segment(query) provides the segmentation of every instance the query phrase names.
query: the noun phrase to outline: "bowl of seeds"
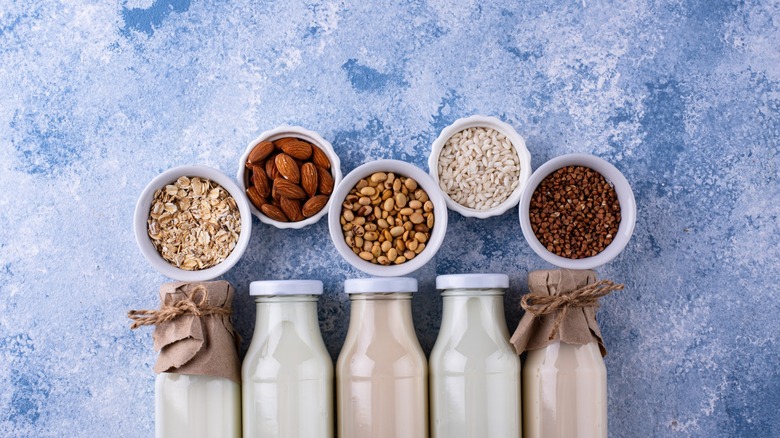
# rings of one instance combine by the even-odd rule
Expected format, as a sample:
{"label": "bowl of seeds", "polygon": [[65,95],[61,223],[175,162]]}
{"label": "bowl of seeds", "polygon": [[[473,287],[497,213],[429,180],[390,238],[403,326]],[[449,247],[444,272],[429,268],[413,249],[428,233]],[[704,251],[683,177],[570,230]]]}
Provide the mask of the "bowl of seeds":
{"label": "bowl of seeds", "polygon": [[599,267],[614,259],[626,246],[633,232],[636,220],[636,202],[629,183],[619,170],[603,159],[587,154],[569,154],[554,158],[538,168],[531,177],[522,194],[519,209],[519,217],[522,231],[531,248],[543,259],[561,268],[584,270]]}
{"label": "bowl of seeds", "polygon": [[293,126],[281,126],[272,130],[265,131],[248,145],[240,160],[237,178],[240,187],[249,199],[251,212],[264,223],[280,228],[291,228],[298,229],[314,223],[326,214],[328,205],[335,186],[341,179],[340,161],[331,144],[317,133],[301,127]]}
{"label": "bowl of seeds", "polygon": [[373,276],[402,276],[419,269],[433,257],[443,242],[447,225],[447,211],[444,197],[434,180],[422,170],[411,164],[396,160],[378,160],[360,166],[347,175],[335,189],[328,213],[329,232],[334,245],[343,258],[354,267]]}
{"label": "bowl of seeds", "polygon": [[211,280],[225,273],[241,258],[249,242],[251,231],[251,214],[248,202],[242,191],[227,175],[215,169],[200,165],[175,167],[157,176],[146,186],[137,202],[134,214],[134,229],[136,241],[142,253],[152,266],[163,274],[176,280],[191,282]]}
{"label": "bowl of seeds", "polygon": [[459,119],[444,129],[432,145],[432,150],[429,159],[429,172],[443,193],[448,207],[464,216],[482,218],[500,215],[517,205],[523,189],[531,174],[531,157],[524,140],[511,126],[494,117],[475,115],[470,117]]}

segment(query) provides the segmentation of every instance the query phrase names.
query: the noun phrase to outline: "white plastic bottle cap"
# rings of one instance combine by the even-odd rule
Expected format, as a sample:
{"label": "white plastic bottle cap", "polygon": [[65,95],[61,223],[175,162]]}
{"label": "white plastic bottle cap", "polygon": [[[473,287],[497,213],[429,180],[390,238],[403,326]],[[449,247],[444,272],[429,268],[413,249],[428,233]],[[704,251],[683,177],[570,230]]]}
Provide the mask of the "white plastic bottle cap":
{"label": "white plastic bottle cap", "polygon": [[323,283],[318,280],[274,280],[270,281],[255,281],[250,283],[250,296],[267,296],[290,295],[321,295],[323,292]]}
{"label": "white plastic bottle cap", "polygon": [[418,288],[417,280],[415,278],[403,277],[390,277],[388,278],[371,278],[351,279],[345,280],[344,291],[348,294],[371,293],[376,293],[417,292]]}
{"label": "white plastic bottle cap", "polygon": [[505,289],[509,287],[509,277],[505,274],[499,274],[488,273],[484,274],[464,274],[442,275],[437,276],[436,281],[436,289],[489,289],[500,288]]}

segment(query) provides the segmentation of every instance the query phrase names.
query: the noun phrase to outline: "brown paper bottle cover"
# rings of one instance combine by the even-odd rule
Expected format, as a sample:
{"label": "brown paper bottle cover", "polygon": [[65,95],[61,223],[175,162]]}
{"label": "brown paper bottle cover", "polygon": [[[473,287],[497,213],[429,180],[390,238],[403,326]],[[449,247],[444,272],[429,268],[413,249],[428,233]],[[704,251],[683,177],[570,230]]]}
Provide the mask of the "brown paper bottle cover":
{"label": "brown paper bottle cover", "polygon": [[[529,311],[525,312],[516,330],[510,340],[519,355],[525,351],[539,349],[555,342],[560,341],[570,344],[583,345],[595,340],[599,346],[602,356],[606,356],[607,352],[595,317],[596,307],[573,307],[568,309],[556,333],[550,338],[554,330],[555,313],[538,316]],[[596,272],[591,270],[540,270],[529,272],[528,281],[530,293],[548,296],[566,295],[580,288],[596,283]]]}
{"label": "brown paper bottle cover", "polygon": [[[156,324],[153,336],[155,350],[161,352],[153,370],[157,373],[164,372],[221,377],[230,379],[240,384],[240,363],[237,350],[238,337],[230,319],[234,289],[228,281],[208,282],[192,283],[176,282],[163,284],[160,289],[161,309],[189,300],[195,304],[226,310],[222,314],[205,312],[201,317],[196,315],[197,310],[183,314],[169,321]],[[205,302],[202,302],[204,290],[207,294]]]}

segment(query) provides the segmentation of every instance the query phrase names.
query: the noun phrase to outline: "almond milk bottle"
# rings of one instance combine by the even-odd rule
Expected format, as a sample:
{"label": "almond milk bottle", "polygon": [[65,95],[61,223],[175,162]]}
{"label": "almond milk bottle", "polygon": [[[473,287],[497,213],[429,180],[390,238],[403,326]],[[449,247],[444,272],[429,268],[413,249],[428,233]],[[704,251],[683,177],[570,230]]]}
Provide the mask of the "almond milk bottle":
{"label": "almond milk bottle", "polygon": [[427,386],[427,366],[426,359],[416,336],[412,320],[411,305],[412,293],[417,291],[417,281],[412,278],[371,278],[367,279],[353,279],[345,281],[345,292],[350,295],[351,305],[350,321],[347,336],[336,365],[338,420],[338,437],[343,438],[426,438],[428,433]]}
{"label": "almond milk bottle", "polygon": [[501,274],[439,275],[436,280],[436,289],[442,289],[443,311],[441,327],[430,358],[431,428],[433,438],[519,438],[521,434],[521,412],[520,360],[509,340],[509,334],[505,321],[503,301],[504,291],[508,286],[508,276]]}
{"label": "almond milk bottle", "polygon": [[250,294],[256,297],[257,314],[254,335],[242,367],[243,397],[243,438],[332,438],[334,421],[333,390],[333,365],[320,333],[317,315],[317,300],[323,289],[322,282],[311,280],[291,280],[287,281],[257,281],[250,284]]}

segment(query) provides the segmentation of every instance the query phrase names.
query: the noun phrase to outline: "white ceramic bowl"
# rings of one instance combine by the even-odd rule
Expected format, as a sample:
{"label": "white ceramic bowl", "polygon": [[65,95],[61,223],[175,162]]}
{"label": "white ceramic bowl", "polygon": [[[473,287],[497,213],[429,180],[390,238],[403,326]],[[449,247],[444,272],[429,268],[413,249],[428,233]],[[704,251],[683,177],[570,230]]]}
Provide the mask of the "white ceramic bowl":
{"label": "white ceramic bowl", "polygon": [[[136,241],[141,252],[151,265],[161,273],[175,280],[189,282],[207,281],[216,278],[228,271],[240,259],[247,247],[251,233],[251,216],[249,202],[243,191],[225,174],[215,169],[201,165],[190,165],[173,168],[164,172],[153,179],[145,188],[138,199],[135,210],[133,223]],[[207,269],[191,271],[181,269],[171,264],[160,256],[147,233],[147,221],[155,191],[174,182],[181,176],[205,178],[215,182],[228,191],[236,201],[241,219],[241,228],[238,241],[235,247],[226,259],[220,263]]]}
{"label": "white ceramic bowl", "polygon": [[[511,126],[494,117],[476,115],[459,119],[444,129],[433,143],[431,153],[429,157],[429,170],[430,174],[437,184],[437,190],[443,193],[448,207],[464,216],[480,218],[485,218],[500,215],[517,205],[523,190],[532,172],[531,165],[531,157],[524,140]],[[438,164],[440,154],[447,141],[454,135],[463,130],[476,127],[489,128],[497,131],[507,137],[517,153],[520,164],[519,184],[506,200],[495,207],[484,210],[472,209],[458,203],[449,197],[438,185],[439,181]]]}
{"label": "white ceramic bowl", "polygon": [[[635,226],[637,212],[635,199],[629,183],[620,171],[607,161],[589,154],[567,154],[553,159],[545,163],[534,172],[527,184],[520,200],[519,213],[520,224],[525,238],[533,250],[546,261],[561,268],[581,270],[592,269],[603,265],[614,259],[624,249],[631,237]],[[545,177],[559,169],[568,166],[585,166],[598,172],[614,187],[620,205],[621,221],[612,242],[601,252],[595,256],[579,259],[572,259],[559,256],[547,250],[537,238],[532,229],[529,216],[530,202],[533,194],[539,184]]]}
{"label": "white ceramic bowl", "polygon": [[[333,201],[329,207],[328,225],[331,238],[337,250],[346,261],[356,268],[370,275],[386,277],[406,275],[420,268],[433,258],[443,242],[446,233],[447,223],[447,207],[442,193],[438,188],[436,182],[422,170],[412,164],[396,160],[379,160],[364,164],[349,173],[336,188],[332,197]],[[412,178],[417,181],[419,187],[423,188],[427,193],[434,206],[435,223],[425,248],[415,258],[398,265],[383,265],[373,264],[362,259],[351,250],[345,241],[340,220],[343,201],[358,181],[380,171],[385,172],[392,172],[397,175]]]}
{"label": "white ceramic bowl", "polygon": [[[331,163],[331,171],[334,181],[334,188],[338,185],[342,178],[340,166],[340,161],[331,144],[317,133],[301,127],[284,125],[274,129],[266,131],[261,134],[249,144],[240,159],[238,171],[236,178],[245,198],[247,189],[245,177],[246,167],[246,161],[253,148],[261,142],[277,140],[286,137],[292,137],[304,140],[320,148],[328,157]],[[281,222],[271,219],[260,211],[249,201],[249,206],[252,213],[262,222],[283,229],[299,229],[317,222],[327,212],[330,201],[314,216],[295,222]]]}

